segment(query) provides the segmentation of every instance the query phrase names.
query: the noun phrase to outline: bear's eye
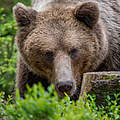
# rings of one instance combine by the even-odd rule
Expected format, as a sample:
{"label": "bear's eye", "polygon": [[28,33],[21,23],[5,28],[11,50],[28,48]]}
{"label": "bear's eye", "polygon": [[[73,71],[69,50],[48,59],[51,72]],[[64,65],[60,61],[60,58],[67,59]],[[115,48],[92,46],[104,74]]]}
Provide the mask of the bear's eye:
{"label": "bear's eye", "polygon": [[49,61],[53,61],[54,57],[54,53],[50,51],[46,52],[44,55],[46,60]]}
{"label": "bear's eye", "polygon": [[69,54],[72,59],[76,59],[79,55],[78,50],[75,48],[73,48],[69,53]]}

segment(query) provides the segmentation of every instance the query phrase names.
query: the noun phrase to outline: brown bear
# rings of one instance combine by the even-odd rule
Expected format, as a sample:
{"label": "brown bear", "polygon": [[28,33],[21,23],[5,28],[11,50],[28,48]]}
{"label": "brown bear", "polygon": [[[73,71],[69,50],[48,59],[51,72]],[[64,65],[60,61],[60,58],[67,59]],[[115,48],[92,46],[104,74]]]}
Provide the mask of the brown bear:
{"label": "brown bear", "polygon": [[23,4],[19,3],[13,8],[16,21],[20,29],[16,36],[17,45],[19,53],[18,58],[17,74],[17,78],[16,82],[20,92],[20,96],[23,97],[26,89],[26,84],[29,84],[31,86],[35,83],[41,82],[46,89],[51,82],[55,85],[55,89],[60,97],[64,97],[64,92],[66,92],[73,100],[77,100],[79,97],[81,85],[82,81],[81,80],[83,73],[87,72],[96,71],[120,71],[120,2],[116,0],[88,0],[38,0],[32,0],[33,6],[32,8],[24,6]]}

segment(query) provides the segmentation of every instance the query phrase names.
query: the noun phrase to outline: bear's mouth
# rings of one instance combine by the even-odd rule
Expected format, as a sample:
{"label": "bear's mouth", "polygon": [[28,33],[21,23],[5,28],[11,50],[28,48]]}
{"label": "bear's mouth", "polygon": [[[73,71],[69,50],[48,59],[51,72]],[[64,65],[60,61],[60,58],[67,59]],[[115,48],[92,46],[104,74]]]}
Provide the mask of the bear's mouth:
{"label": "bear's mouth", "polygon": [[[73,99],[73,101],[77,101],[79,98],[81,92],[82,78],[82,74],[79,78],[79,83],[74,84],[76,83],[74,83],[72,86],[72,89],[67,91],[59,91],[57,85],[55,85],[55,89],[58,94],[58,95],[60,98],[64,98],[66,95],[67,94],[70,98],[71,102]],[[68,80],[67,82],[69,82]]]}
{"label": "bear's mouth", "polygon": [[75,85],[73,85],[71,90],[64,91],[63,89],[63,91],[59,91],[58,88],[58,86],[57,88],[55,84],[55,89],[58,94],[59,97],[62,98],[64,98],[67,94],[69,97],[73,96],[73,95],[75,92]]}
{"label": "bear's mouth", "polygon": [[77,86],[75,92],[74,93],[70,98],[71,102],[72,100],[77,101],[79,98],[81,90],[81,86]]}
{"label": "bear's mouth", "polygon": [[71,92],[67,91],[69,92],[59,92],[55,86],[56,93],[57,92],[59,97],[62,98],[63,98],[67,95],[66,94],[70,97],[71,102],[73,99],[73,101],[77,101],[79,98],[81,89],[81,85],[78,86],[77,84],[76,89],[74,88]]}
{"label": "bear's mouth", "polygon": [[67,94],[70,98],[71,102],[73,99],[73,101],[77,101],[79,99],[81,88],[81,86],[77,86],[75,91],[74,89],[72,92],[60,92],[56,89],[55,89],[58,94],[58,95],[60,98],[64,98],[66,95]]}

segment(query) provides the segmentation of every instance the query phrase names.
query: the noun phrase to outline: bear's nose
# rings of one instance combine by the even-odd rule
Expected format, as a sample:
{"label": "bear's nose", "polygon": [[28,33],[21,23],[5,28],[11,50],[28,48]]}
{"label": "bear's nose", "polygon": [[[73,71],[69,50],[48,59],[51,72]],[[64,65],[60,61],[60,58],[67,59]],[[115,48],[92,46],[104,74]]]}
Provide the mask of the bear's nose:
{"label": "bear's nose", "polygon": [[58,91],[64,94],[64,92],[68,94],[69,96],[73,87],[73,82],[69,81],[65,81],[67,82],[61,82],[57,83],[56,88],[57,86]]}

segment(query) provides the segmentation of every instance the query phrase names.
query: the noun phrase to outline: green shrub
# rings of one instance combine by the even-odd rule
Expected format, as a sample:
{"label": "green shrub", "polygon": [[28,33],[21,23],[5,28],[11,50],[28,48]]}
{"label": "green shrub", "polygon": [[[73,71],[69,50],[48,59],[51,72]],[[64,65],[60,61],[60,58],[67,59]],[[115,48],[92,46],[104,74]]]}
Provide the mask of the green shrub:
{"label": "green shrub", "polygon": [[16,67],[16,49],[14,43],[15,43],[14,40],[15,32],[17,29],[15,21],[11,19],[11,21],[7,22],[5,22],[9,20],[7,20],[7,16],[3,13],[5,13],[4,8],[1,8],[0,11],[0,91],[4,91],[7,93],[5,94],[10,94],[13,89],[15,77]]}
{"label": "green shrub", "polygon": [[25,99],[20,98],[19,93],[17,90],[16,96],[16,100],[15,104],[11,99],[11,95],[7,100],[7,102],[3,101],[3,98],[4,94],[2,93],[0,93],[0,106],[1,104],[0,111],[0,115],[2,119],[7,120],[119,120],[120,106],[116,104],[118,99],[116,96],[116,100],[112,102],[114,104],[109,104],[111,103],[110,98],[108,101],[109,105],[105,107],[102,106],[96,107],[93,97],[89,97],[91,98],[91,100],[87,100],[84,102],[80,96],[80,99],[75,103],[74,101],[70,101],[70,98],[66,95],[67,96],[63,99],[59,99],[57,95],[54,91],[54,85],[50,86],[48,92],[44,91],[44,88],[40,85],[42,84],[37,84],[39,85],[34,85],[32,88],[28,87],[28,92],[25,96]]}
{"label": "green shrub", "polygon": [[[5,92],[5,96],[9,95],[7,94],[12,94],[14,90],[15,75],[16,71],[17,51],[16,53],[15,39],[16,29],[17,31],[16,23],[13,17],[12,11],[12,7],[18,2],[22,2],[27,5],[30,5],[30,0],[3,0],[5,1],[0,1],[0,91],[4,91]],[[2,8],[3,7],[5,8]]]}

